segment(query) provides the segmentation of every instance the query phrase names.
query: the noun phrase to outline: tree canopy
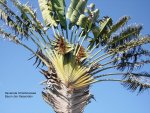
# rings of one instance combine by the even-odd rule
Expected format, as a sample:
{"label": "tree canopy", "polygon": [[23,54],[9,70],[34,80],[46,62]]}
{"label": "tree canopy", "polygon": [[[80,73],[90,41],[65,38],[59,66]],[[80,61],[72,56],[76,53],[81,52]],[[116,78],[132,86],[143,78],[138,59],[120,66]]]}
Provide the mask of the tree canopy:
{"label": "tree canopy", "polygon": [[[17,0],[10,0],[19,12],[15,13],[9,6],[7,0],[0,0],[0,6],[1,20],[13,31],[10,33],[1,28],[0,30],[0,34],[5,38],[15,43],[24,47],[34,54],[36,58],[35,64],[38,63],[37,68],[41,63],[50,68],[51,62],[58,74],[60,80],[68,84],[72,84],[74,88],[78,87],[104,81],[119,81],[130,89],[135,91],[138,87],[140,92],[150,87],[147,81],[149,77],[149,73],[145,72],[137,73],[134,70],[139,68],[146,64],[150,64],[149,57],[149,51],[142,47],[142,45],[149,44],[150,40],[149,35],[141,35],[142,25],[134,24],[126,26],[130,18],[129,16],[124,16],[114,23],[111,17],[105,16],[101,18],[99,13],[99,9],[95,9],[95,4],[90,4],[87,8],[87,0],[81,0],[79,1],[71,0],[69,7],[66,6],[65,0],[38,0],[39,4],[43,18],[44,24],[39,21],[37,17],[37,13],[32,7],[27,4],[22,4]],[[31,40],[37,47],[37,52],[23,42]],[[113,75],[123,75],[123,79],[105,79],[104,76],[111,76]],[[104,71],[113,68],[122,72],[115,71],[117,73],[108,73],[102,74],[103,70]],[[50,37],[48,32],[52,30],[54,34],[54,37]],[[143,58],[142,60],[139,58]]]}

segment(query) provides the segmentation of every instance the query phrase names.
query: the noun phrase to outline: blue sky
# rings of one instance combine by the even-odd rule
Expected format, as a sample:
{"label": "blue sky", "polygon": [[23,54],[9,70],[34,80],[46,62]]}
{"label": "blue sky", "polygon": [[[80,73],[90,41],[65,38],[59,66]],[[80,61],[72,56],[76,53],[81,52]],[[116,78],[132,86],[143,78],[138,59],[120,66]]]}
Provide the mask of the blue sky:
{"label": "blue sky", "polygon": [[[33,61],[26,61],[30,57],[30,53],[23,48],[6,41],[0,39],[0,113],[53,113],[52,109],[44,102],[41,96],[41,92],[43,88],[40,83],[44,78],[35,67],[32,67]],[[97,84],[91,87],[91,93],[95,95],[96,101],[93,100],[86,108],[84,113],[150,113],[150,107],[149,109],[150,101],[150,92],[146,91],[142,94],[137,96],[137,93],[133,93],[127,90],[122,86],[118,83],[100,83],[102,84]],[[94,2],[97,8],[99,8],[101,12],[101,16],[105,16],[107,15],[113,18],[114,21],[116,21],[122,16],[127,15],[131,16],[131,23],[140,23],[144,25],[143,34],[150,34],[149,28],[150,24],[150,14],[148,13],[150,10],[150,1],[148,0],[93,0],[89,0],[89,3]],[[8,91],[23,91],[21,92],[29,91],[38,93],[32,98],[30,99],[4,99],[4,93]],[[33,0],[29,2],[35,7],[38,7],[37,0]],[[144,69],[150,71],[148,66]],[[21,1],[27,1],[23,0]]]}

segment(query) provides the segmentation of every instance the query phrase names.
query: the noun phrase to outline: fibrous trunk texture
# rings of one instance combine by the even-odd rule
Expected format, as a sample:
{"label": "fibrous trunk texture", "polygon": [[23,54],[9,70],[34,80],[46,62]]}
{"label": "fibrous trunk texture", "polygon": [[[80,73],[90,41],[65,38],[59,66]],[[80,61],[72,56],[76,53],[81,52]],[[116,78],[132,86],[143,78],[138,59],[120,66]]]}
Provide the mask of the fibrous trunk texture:
{"label": "fibrous trunk texture", "polygon": [[56,113],[83,113],[83,111],[84,107],[88,104],[91,97],[91,94],[89,92],[89,86],[79,89],[74,89],[64,86],[66,85],[61,84],[58,86],[53,87],[49,88],[46,88],[42,93],[42,95],[45,101],[50,105],[51,105]]}

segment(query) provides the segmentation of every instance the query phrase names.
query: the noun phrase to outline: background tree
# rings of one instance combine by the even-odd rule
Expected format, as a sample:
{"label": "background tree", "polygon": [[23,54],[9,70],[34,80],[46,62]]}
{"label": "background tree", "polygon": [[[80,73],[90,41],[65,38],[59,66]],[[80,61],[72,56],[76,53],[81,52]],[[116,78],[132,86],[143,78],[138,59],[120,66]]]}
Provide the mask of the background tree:
{"label": "background tree", "polygon": [[[24,47],[30,51],[35,55],[36,59],[37,66],[39,66],[41,62],[47,67],[48,67],[48,71],[41,69],[41,73],[43,73],[48,80],[43,83],[46,84],[46,89],[43,93],[44,99],[53,106],[56,112],[73,112],[80,113],[89,100],[93,97],[89,92],[89,86],[94,83],[98,82],[107,81],[119,81],[130,89],[135,90],[139,87],[139,93],[149,87],[148,79],[149,75],[148,73],[135,73],[133,70],[140,67],[144,64],[149,64],[149,59],[140,60],[139,57],[143,55],[149,57],[149,51],[142,48],[142,45],[149,43],[149,36],[141,36],[140,33],[142,26],[140,25],[133,25],[126,28],[121,29],[130,18],[126,16],[122,18],[115,24],[113,24],[112,19],[107,16],[99,20],[99,10],[94,8],[94,4],[90,4],[89,9],[86,9],[86,1],[72,1],[67,12],[67,16],[64,16],[65,12],[65,5],[64,1],[58,1],[56,0],[52,2],[48,1],[39,1],[40,6],[42,13],[46,26],[44,26],[40,23],[36,17],[36,13],[29,6],[20,4],[20,2],[11,0],[14,4],[20,11],[20,16],[18,16],[6,6],[6,1],[1,1],[1,19],[7,23],[14,31],[15,35],[5,32],[2,28],[0,33],[4,35],[4,37]],[[37,47],[37,51],[24,44],[21,40],[24,36],[25,37],[33,42]],[[123,74],[124,78],[122,79],[109,79],[104,77]],[[104,70],[111,69],[109,68],[114,68],[123,72],[109,73],[104,73]],[[54,38],[51,39],[46,33],[51,30],[48,29],[50,28],[54,31]],[[61,108],[58,104],[59,100],[63,104],[64,108]],[[84,104],[78,104],[81,100]],[[87,12],[84,12],[85,8]],[[66,17],[69,19],[66,21]],[[79,97],[79,100],[76,99]],[[95,53],[95,49],[97,52]]]}

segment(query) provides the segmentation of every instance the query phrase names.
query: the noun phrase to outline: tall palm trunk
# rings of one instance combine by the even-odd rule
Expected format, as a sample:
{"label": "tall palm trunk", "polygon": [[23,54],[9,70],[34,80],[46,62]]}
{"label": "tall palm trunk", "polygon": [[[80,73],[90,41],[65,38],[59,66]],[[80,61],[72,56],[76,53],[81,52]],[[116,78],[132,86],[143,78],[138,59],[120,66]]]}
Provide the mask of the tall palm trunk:
{"label": "tall palm trunk", "polygon": [[89,92],[89,87],[85,87],[81,89],[74,89],[64,86],[66,85],[60,84],[59,86],[51,88],[46,88],[45,91],[42,92],[43,97],[46,102],[53,107],[54,111],[57,113],[82,113],[84,108],[88,103],[91,97],[91,94]]}

